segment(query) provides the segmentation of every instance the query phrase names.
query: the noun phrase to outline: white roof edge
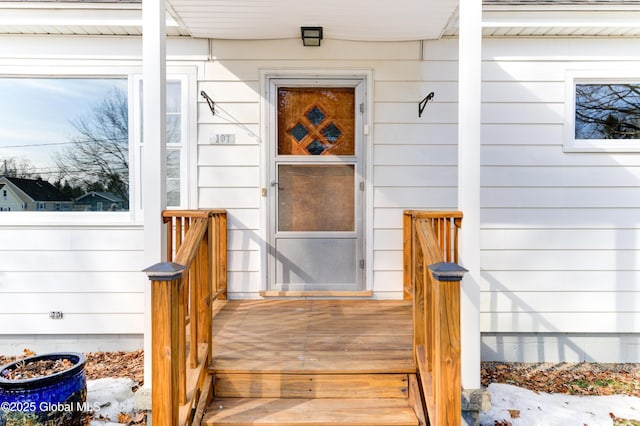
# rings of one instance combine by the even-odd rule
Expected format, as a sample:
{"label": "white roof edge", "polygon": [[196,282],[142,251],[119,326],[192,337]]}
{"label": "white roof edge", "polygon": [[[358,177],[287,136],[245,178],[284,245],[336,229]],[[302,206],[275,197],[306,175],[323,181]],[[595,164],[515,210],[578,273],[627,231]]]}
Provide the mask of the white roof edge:
{"label": "white roof edge", "polygon": [[524,10],[520,8],[503,8],[486,10],[483,15],[482,28],[500,28],[533,27],[543,28],[548,27],[581,28],[628,28],[637,27],[640,20],[640,6],[632,8],[620,9],[588,9],[570,10],[555,8],[528,8]]}
{"label": "white roof edge", "polygon": [[83,2],[31,1],[4,1],[0,1],[0,9],[73,9],[88,10],[111,9],[127,9],[142,10],[142,3],[116,2],[109,3],[105,2]]}
{"label": "white roof edge", "polygon": [[0,1],[0,9],[28,9],[51,10],[142,10],[142,3],[123,3],[119,2],[115,3],[111,3],[75,2],[71,3],[57,2],[29,2],[7,1]]}
{"label": "white roof edge", "polygon": [[541,11],[558,12],[562,11],[579,12],[625,11],[634,10],[640,10],[640,2],[637,4],[577,4],[550,4],[546,3],[532,4],[483,4],[483,12],[520,12]]}

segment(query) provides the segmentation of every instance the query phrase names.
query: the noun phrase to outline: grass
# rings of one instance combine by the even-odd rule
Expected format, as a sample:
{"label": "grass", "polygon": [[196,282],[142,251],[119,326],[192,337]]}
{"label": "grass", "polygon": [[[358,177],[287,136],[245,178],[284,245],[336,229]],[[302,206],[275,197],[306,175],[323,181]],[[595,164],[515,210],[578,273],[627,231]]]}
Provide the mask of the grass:
{"label": "grass", "polygon": [[[581,378],[568,383],[569,390],[577,391],[578,389],[592,391],[589,393],[602,395],[611,394],[632,394],[637,391],[638,383],[633,381],[624,381],[611,378],[601,378],[589,380],[585,378]],[[581,392],[570,392],[580,394]]]}
{"label": "grass", "polygon": [[640,426],[640,421],[636,420],[624,419],[620,418],[616,418],[614,419],[613,420],[613,425],[616,426]]}

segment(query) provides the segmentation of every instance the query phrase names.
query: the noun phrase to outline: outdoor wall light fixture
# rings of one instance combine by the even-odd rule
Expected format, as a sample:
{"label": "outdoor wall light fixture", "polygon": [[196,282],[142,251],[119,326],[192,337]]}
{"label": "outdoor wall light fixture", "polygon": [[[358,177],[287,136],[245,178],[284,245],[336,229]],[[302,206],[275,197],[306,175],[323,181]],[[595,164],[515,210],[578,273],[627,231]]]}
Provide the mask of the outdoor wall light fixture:
{"label": "outdoor wall light fixture", "polygon": [[301,27],[301,36],[304,46],[321,46],[321,41],[323,37],[323,27]]}

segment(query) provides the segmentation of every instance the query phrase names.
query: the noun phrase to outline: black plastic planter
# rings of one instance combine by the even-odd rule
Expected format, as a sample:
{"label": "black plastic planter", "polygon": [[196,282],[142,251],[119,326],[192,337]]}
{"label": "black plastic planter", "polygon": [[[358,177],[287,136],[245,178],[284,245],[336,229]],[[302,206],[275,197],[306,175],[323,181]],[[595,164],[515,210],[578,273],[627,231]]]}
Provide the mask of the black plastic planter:
{"label": "black plastic planter", "polygon": [[[84,370],[86,359],[81,353],[52,353],[30,357],[5,365],[0,371],[0,426],[80,426],[84,424],[86,415],[86,379]],[[41,360],[59,360],[64,359],[71,361],[73,366],[66,370],[50,375],[27,379],[15,380],[8,379],[9,372],[17,368],[20,363],[31,363]]]}

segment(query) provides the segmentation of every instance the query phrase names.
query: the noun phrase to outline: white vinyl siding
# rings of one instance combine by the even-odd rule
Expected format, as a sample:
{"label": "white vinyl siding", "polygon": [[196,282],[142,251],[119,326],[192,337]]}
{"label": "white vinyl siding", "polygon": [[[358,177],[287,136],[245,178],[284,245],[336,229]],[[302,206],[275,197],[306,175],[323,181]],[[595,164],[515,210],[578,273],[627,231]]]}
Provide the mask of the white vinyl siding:
{"label": "white vinyl siding", "polygon": [[[623,70],[640,67],[640,40],[554,39],[485,39],[483,54],[483,102],[481,204],[481,264],[482,270],[481,327],[483,332],[525,333],[530,332],[559,333],[628,333],[640,328],[640,292],[636,285],[640,278],[640,155],[633,153],[589,153],[563,152],[563,123],[565,119],[565,76],[568,70]],[[558,342],[555,357],[563,350]]]}
{"label": "white vinyl siding", "polygon": [[[131,227],[44,227],[38,226],[0,228],[0,235],[5,242],[0,251],[0,334],[7,335],[40,334],[138,334],[143,333],[143,292],[146,282],[140,271],[143,266],[143,247],[142,230]],[[51,311],[63,312],[63,318],[59,320],[48,319]]]}
{"label": "white vinyl siding", "polygon": [[[264,135],[260,134],[261,89],[260,74],[263,69],[306,73],[317,69],[318,74],[342,72],[347,75],[354,70],[373,69],[372,93],[366,93],[374,111],[365,111],[365,115],[374,117],[367,148],[368,185],[372,185],[367,201],[371,215],[368,227],[367,249],[371,263],[368,286],[380,298],[397,298],[402,296],[402,211],[406,208],[455,210],[457,202],[457,87],[457,59],[420,59],[420,42],[386,43],[364,43],[327,40],[320,49],[303,48],[299,40],[265,41],[228,41],[214,40],[212,44],[213,61],[207,63],[198,89],[207,92],[216,102],[216,116],[212,115],[204,99],[199,96],[199,184],[199,208],[227,208],[229,212],[229,289],[231,297],[257,297],[266,275],[260,253],[266,231],[263,222],[264,205],[261,190],[266,173],[261,155]],[[427,105],[422,117],[418,118],[418,101],[431,91],[437,92],[434,100]],[[216,134],[235,134],[235,145],[211,144]]]}

